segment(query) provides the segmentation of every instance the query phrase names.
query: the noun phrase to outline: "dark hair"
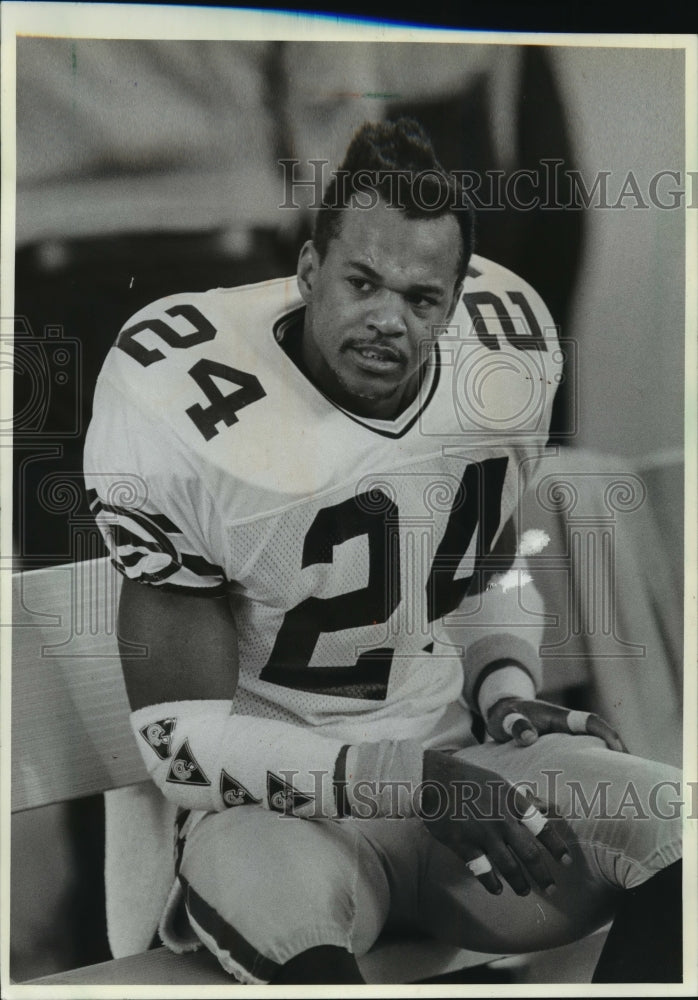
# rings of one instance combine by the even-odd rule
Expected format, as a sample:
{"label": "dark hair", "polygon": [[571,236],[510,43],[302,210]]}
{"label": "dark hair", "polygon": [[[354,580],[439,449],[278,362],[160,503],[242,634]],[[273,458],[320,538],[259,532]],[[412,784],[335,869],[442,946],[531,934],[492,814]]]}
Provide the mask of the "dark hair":
{"label": "dark hair", "polygon": [[348,148],[343,162],[326,187],[315,221],[313,241],[321,261],[325,258],[330,241],[340,234],[343,209],[350,205],[352,196],[367,196],[374,205],[378,197],[391,207],[401,210],[410,218],[435,217],[452,214],[458,223],[462,241],[462,250],[457,269],[458,282],[464,278],[473,249],[474,235],[474,213],[464,189],[456,177],[445,170],[436,157],[431,141],[420,124],[414,119],[404,117],[383,123],[366,123],[357,130]]}

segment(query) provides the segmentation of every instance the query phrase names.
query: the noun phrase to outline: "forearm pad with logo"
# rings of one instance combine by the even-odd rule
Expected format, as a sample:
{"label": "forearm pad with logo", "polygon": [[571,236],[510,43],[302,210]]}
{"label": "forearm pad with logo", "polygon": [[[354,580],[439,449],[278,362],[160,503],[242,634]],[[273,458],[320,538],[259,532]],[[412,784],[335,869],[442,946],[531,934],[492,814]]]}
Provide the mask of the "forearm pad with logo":
{"label": "forearm pad with logo", "polygon": [[418,803],[418,787],[421,781],[423,748],[417,742],[409,740],[349,745],[340,740],[316,734],[313,730],[276,720],[231,714],[232,702],[221,700],[160,703],[131,712],[130,722],[149,775],[167,798],[188,809],[220,811],[237,805],[255,805],[308,818],[366,817],[415,814]]}

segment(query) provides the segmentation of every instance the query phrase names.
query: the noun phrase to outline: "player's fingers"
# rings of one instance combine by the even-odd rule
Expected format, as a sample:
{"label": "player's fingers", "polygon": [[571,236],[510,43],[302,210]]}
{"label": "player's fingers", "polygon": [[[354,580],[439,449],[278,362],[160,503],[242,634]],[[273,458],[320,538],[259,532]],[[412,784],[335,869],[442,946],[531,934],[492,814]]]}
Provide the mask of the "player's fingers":
{"label": "player's fingers", "polygon": [[530,720],[520,712],[516,711],[511,711],[502,720],[501,727],[505,735],[521,746],[529,746],[537,740],[538,736],[538,732]]}
{"label": "player's fingers", "polygon": [[618,733],[614,730],[599,716],[585,711],[571,710],[544,702],[523,703],[519,708],[526,712],[540,733],[560,732],[575,735],[592,735],[601,738],[610,749],[621,752],[628,752]]}
{"label": "player's fingers", "polygon": [[571,733],[568,721],[570,710],[547,702],[534,702],[526,704],[526,710],[540,733]]}
{"label": "player's fingers", "polygon": [[539,735],[555,732],[569,732],[566,719],[569,710],[546,702],[513,699],[503,699],[500,703],[495,704],[488,720],[488,728],[495,739],[504,740],[510,739],[520,746],[529,746],[536,741]]}
{"label": "player's fingers", "polygon": [[534,883],[538,885],[544,892],[551,894],[555,889],[555,881],[544,861],[542,852],[535,838],[531,836],[525,828],[519,827],[511,830],[509,837],[509,846]]}
{"label": "player's fingers", "polygon": [[504,844],[490,852],[491,859],[500,874],[508,883],[517,895],[524,896],[530,894],[530,885],[521,866],[512,852],[507,845]]}
{"label": "player's fingers", "polygon": [[466,866],[472,875],[477,878],[486,890],[492,894],[496,895],[501,894],[503,887],[486,854],[479,854],[466,861]]}
{"label": "player's fingers", "polygon": [[583,724],[585,727],[583,731],[591,735],[601,738],[611,750],[626,753],[628,752],[619,734],[607,723],[598,715],[592,713],[574,712],[569,712],[570,716],[586,716],[586,720],[578,719],[574,719],[570,720],[570,731],[576,732],[580,731],[577,727]]}
{"label": "player's fingers", "polygon": [[565,865],[571,865],[572,859],[567,846],[557,830],[557,826],[548,819],[541,810],[542,803],[530,796],[525,796],[518,791],[512,803],[514,815],[531,836],[535,837],[545,850],[557,861]]}
{"label": "player's fingers", "polygon": [[573,860],[567,845],[559,833],[555,824],[548,821],[537,836],[538,840],[551,856],[557,861],[566,866],[572,865]]}

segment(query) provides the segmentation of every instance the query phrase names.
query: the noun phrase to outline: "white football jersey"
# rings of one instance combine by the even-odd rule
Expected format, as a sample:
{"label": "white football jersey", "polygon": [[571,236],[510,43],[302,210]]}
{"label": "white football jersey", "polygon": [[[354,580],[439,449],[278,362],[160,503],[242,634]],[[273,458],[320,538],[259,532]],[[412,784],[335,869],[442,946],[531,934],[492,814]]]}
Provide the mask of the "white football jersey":
{"label": "white football jersey", "polygon": [[324,726],[329,736],[342,733],[345,720],[361,723],[366,739],[420,736],[461,696],[463,668],[443,642],[442,619],[469,598],[479,603],[485,595],[485,557],[496,544],[533,474],[547,440],[551,405],[562,372],[556,329],[539,295],[510,271],[476,256],[472,259],[462,299],[451,321],[425,349],[426,371],[416,399],[396,420],[366,419],[342,409],[307,380],[283,347],[302,327],[303,306],[294,277],[249,286],[168,297],[139,312],[120,333],[99,377],[85,455],[85,474],[91,504],[117,570],[129,578],[164,589],[206,595],[227,592],[238,632],[240,672],[235,704],[239,712]]}

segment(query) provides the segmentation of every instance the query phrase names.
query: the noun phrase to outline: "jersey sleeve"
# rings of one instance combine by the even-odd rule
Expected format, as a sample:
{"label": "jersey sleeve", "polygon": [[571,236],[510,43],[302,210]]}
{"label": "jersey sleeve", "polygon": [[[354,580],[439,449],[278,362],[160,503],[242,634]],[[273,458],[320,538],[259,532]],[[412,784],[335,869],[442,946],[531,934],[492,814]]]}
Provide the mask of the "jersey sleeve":
{"label": "jersey sleeve", "polygon": [[97,383],[92,420],[87,435],[84,459],[84,474],[89,504],[114,566],[122,575],[136,582],[183,594],[214,596],[225,592],[226,580],[221,557],[222,537],[215,508],[195,459],[172,431],[163,412],[162,420],[141,410],[130,395],[104,372]]}

